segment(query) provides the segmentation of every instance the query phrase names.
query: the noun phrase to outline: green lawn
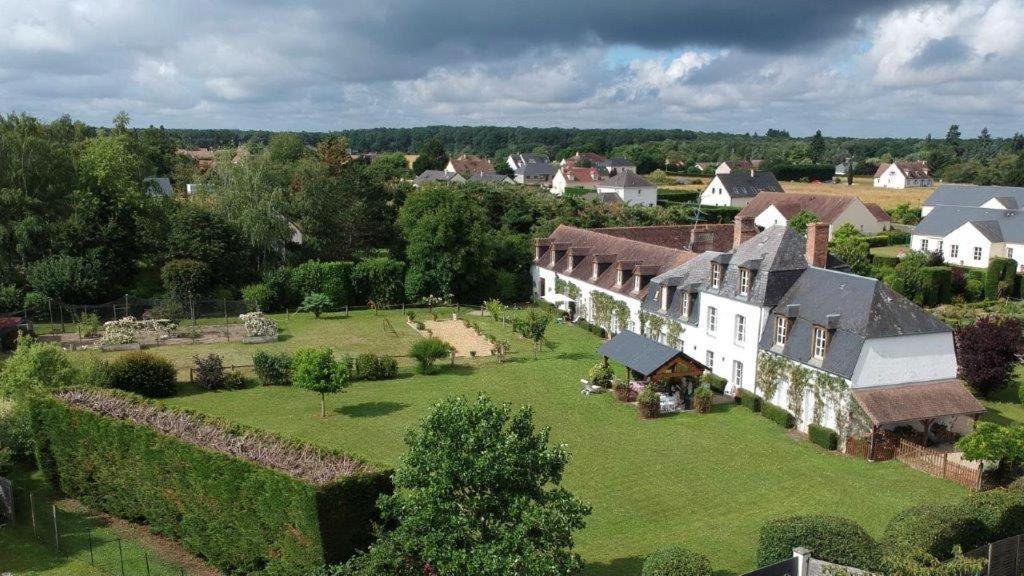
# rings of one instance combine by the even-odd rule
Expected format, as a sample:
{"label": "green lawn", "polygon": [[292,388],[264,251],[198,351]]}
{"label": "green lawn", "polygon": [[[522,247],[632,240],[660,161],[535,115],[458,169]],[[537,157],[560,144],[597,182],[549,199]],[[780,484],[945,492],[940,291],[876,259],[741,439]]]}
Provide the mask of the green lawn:
{"label": "green lawn", "polygon": [[[800,513],[828,513],[851,517],[877,536],[895,512],[920,502],[957,499],[966,492],[952,483],[938,480],[894,462],[872,464],[825,452],[806,442],[795,440],[769,421],[742,408],[725,406],[708,415],[685,414],[640,422],[633,406],[617,403],[611,395],[581,396],[578,381],[598,359],[594,352],[601,341],[579,328],[559,324],[550,327],[548,345],[534,361],[527,342],[515,339],[516,360],[502,365],[491,360],[465,361],[434,376],[414,375],[407,364],[396,381],[355,383],[344,392],[329,399],[330,416],[320,420],[317,395],[294,388],[260,388],[214,393],[189,390],[167,402],[353,453],[374,462],[396,465],[404,451],[404,432],[418,423],[434,403],[448,396],[485,393],[496,399],[533,406],[538,424],[551,427],[553,441],[568,443],[572,458],[564,481],[567,487],[594,507],[586,529],[578,535],[577,548],[588,564],[584,574],[608,576],[637,575],[644,555],[665,544],[681,544],[708,554],[717,570],[735,574],[753,568],[758,529],[766,519]],[[400,336],[385,335],[373,313],[355,313],[349,318],[295,321],[287,327],[290,338],[270,348],[293,349],[301,342],[326,344],[348,353],[371,350],[381,353],[404,354],[412,334],[396,321]],[[214,348],[234,358],[244,358],[252,348],[231,345],[159,350],[180,362]],[[479,318],[485,330],[510,335],[507,328]]]}
{"label": "green lawn", "polygon": [[892,258],[898,257],[901,252],[905,252],[909,250],[909,245],[893,245],[891,246],[882,246],[871,248],[869,253],[873,256],[878,256]]}
{"label": "green lawn", "polygon": [[990,399],[981,400],[987,411],[982,417],[982,420],[993,422],[1001,425],[1024,424],[1024,406],[1019,399],[1018,390],[1019,385],[1024,381],[1024,366],[1018,366],[1015,372],[1015,378],[1010,381],[1009,385],[993,393]]}

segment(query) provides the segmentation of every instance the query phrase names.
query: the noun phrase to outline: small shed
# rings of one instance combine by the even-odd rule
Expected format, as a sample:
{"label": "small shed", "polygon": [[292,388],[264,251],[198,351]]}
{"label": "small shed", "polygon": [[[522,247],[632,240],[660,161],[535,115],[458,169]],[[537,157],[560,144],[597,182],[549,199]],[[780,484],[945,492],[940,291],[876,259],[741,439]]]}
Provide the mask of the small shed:
{"label": "small shed", "polygon": [[665,380],[672,378],[700,378],[705,367],[678,350],[630,331],[623,331],[605,343],[598,349],[598,353],[604,357],[606,363],[610,358],[628,367],[627,380],[634,380],[634,374],[642,379]]}

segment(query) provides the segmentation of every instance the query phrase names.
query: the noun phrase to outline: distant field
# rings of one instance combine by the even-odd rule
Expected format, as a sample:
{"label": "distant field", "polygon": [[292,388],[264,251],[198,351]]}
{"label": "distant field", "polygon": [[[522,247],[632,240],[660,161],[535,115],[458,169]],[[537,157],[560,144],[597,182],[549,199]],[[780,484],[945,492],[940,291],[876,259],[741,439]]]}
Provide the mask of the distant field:
{"label": "distant field", "polygon": [[856,196],[864,202],[879,204],[883,209],[891,209],[902,203],[909,203],[912,207],[920,206],[925,199],[934,191],[936,187],[916,188],[897,190],[878,188],[872,187],[872,178],[855,178],[853,186],[849,186],[845,184],[817,183],[809,183],[786,181],[780,183],[786,192],[846,196]]}

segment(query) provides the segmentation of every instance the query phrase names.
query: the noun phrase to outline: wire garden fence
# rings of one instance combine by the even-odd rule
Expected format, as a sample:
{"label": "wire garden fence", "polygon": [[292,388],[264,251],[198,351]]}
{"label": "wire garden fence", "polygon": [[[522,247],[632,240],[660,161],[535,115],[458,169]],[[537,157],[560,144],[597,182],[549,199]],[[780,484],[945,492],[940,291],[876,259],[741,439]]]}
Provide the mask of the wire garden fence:
{"label": "wire garden fence", "polygon": [[195,569],[174,563],[158,557],[134,540],[119,537],[117,532],[105,526],[105,521],[83,509],[77,510],[80,505],[71,501],[56,502],[49,494],[21,490],[0,477],[0,492],[6,505],[0,505],[0,525],[6,522],[5,530],[12,530],[32,538],[41,545],[49,548],[54,556],[75,559],[93,566],[103,573],[112,576],[188,576],[199,574]]}

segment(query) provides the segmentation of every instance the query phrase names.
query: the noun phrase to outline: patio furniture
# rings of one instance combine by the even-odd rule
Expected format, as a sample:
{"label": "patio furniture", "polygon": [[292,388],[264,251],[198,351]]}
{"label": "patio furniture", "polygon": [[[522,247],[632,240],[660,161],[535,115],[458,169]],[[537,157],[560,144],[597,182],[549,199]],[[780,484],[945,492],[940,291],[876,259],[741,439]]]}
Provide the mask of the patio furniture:
{"label": "patio furniture", "polygon": [[589,395],[601,393],[604,389],[600,385],[591,384],[587,379],[580,379],[581,389],[581,394],[585,395]]}
{"label": "patio furniture", "polygon": [[678,400],[674,394],[659,394],[660,400],[660,409],[662,413],[671,412],[675,412],[679,410],[679,404]]}

